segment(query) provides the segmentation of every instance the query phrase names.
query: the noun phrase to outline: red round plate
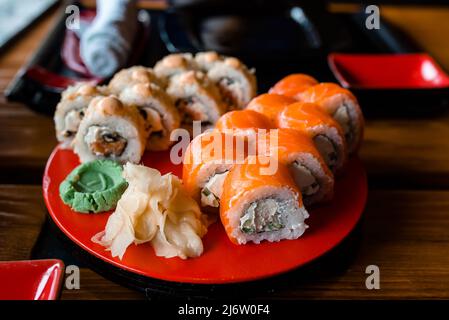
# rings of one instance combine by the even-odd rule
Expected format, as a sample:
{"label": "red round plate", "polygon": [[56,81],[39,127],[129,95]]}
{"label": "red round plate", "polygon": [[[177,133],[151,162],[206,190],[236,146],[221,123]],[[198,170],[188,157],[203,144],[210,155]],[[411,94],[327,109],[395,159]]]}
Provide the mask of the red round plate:
{"label": "red round plate", "polygon": [[[185,260],[174,258],[168,259],[156,256],[152,248],[149,244],[128,247],[123,259],[113,258],[105,248],[91,241],[92,236],[103,230],[110,213],[92,214],[82,214],[74,212],[59,199],[59,185],[65,178],[79,163],[78,157],[71,150],[63,150],[57,147],[48,160],[43,181],[43,192],[46,204],[51,216],[60,229],[74,242],[93,255],[117,267],[148,277],[171,281],[190,283],[216,284],[249,281],[264,278],[282,273],[303,265],[322,255],[340,243],[356,225],[364,209],[367,196],[367,181],[365,171],[359,158],[352,158],[349,163],[347,172],[337,180],[334,200],[330,203],[310,210],[310,217],[307,221],[309,228],[301,238],[273,243],[250,244],[239,246],[230,242],[221,224],[218,222],[210,226],[207,235],[203,238],[204,252],[201,257]],[[183,166],[172,164],[169,158],[169,152],[147,152],[143,158],[143,163],[164,173],[171,172],[179,176]]]}

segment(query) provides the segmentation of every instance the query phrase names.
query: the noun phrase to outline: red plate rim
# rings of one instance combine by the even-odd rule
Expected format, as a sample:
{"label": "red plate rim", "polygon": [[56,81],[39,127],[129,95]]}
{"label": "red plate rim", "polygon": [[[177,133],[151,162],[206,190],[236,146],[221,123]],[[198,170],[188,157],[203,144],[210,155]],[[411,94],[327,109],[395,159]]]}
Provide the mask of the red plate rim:
{"label": "red plate rim", "polygon": [[[153,252],[144,254],[152,255],[153,262],[159,260],[168,267],[167,271],[144,271],[140,268],[125,263],[127,252],[122,260],[113,257],[99,245],[84,241],[77,236],[74,230],[69,229],[61,220],[61,214],[54,207],[49,192],[52,181],[49,174],[56,157],[62,149],[56,147],[50,156],[46,165],[43,180],[43,196],[50,215],[54,222],[66,236],[83,249],[96,257],[121,269],[150,278],[173,282],[201,284],[220,284],[246,282],[267,278],[290,271],[309,263],[331,250],[342,242],[356,226],[362,215],[366,203],[368,191],[366,173],[360,160],[356,156],[350,160],[349,167],[354,167],[353,179],[358,185],[358,193],[356,192],[356,200],[342,199],[336,190],[337,202],[346,201],[345,204],[356,202],[357,207],[352,209],[352,214],[341,214],[347,223],[329,230],[314,230],[313,237],[321,240],[321,245],[305,258],[296,260],[289,255],[289,246],[293,248],[306,238],[313,242],[309,239],[311,231],[307,230],[304,236],[296,240],[289,240],[276,243],[264,243],[260,245],[238,246],[233,244],[226,238],[230,245],[234,246],[231,251],[242,251],[242,247],[248,247],[259,259],[264,256],[256,251],[264,250],[271,255],[274,248],[295,263],[282,263],[276,260],[265,260],[270,264],[257,263],[256,266],[265,269],[261,272],[243,272],[239,268],[239,272],[236,276],[231,272],[224,275],[218,272],[216,276],[207,276],[199,274],[192,275],[188,273],[178,274],[169,268],[172,264],[180,266],[182,271],[190,270],[189,264],[194,268],[202,267],[197,262],[204,258],[208,250],[206,245],[208,236],[212,234],[213,239],[223,238],[225,233],[220,223],[216,223],[210,227],[207,235],[203,238],[205,246],[205,253],[201,257],[185,260],[177,258],[167,259],[155,256]],[[329,214],[330,207],[323,206],[311,210],[314,215]],[[142,251],[145,245],[131,246],[127,250],[136,251],[138,247]],[[327,227],[340,223],[337,218],[329,216],[335,220],[332,224],[324,223]],[[329,234],[332,229],[338,230],[336,237]],[[93,215],[84,215],[76,213],[87,219]],[[326,220],[321,216],[319,224]],[[229,247],[227,243],[219,246]],[[65,206],[59,198],[60,205]],[[219,257],[215,254],[214,261]],[[352,192],[350,198],[355,198]],[[227,258],[225,262],[229,262],[229,255]],[[208,268],[209,273],[214,268]],[[324,235],[316,235],[324,232]],[[228,250],[223,253],[232,252]]]}

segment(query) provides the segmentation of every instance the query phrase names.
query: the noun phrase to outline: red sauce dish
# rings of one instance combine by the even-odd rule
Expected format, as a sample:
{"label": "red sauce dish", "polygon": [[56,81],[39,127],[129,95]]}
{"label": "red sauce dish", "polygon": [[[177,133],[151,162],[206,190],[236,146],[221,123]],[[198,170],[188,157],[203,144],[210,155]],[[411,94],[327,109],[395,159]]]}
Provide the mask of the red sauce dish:
{"label": "red sauce dish", "polygon": [[64,274],[64,265],[62,261],[53,259],[47,260],[6,261],[0,262],[0,300],[54,300],[58,298]]}
{"label": "red sauce dish", "polygon": [[414,54],[330,54],[328,60],[331,68],[334,74],[342,86],[351,89],[422,89],[449,88],[449,77],[428,54],[422,53]]}
{"label": "red sauce dish", "polygon": [[419,115],[439,112],[447,109],[449,105],[449,76],[436,62],[432,57],[425,53],[391,54],[353,54],[333,53],[328,56],[328,64],[335,77],[343,87],[350,89],[357,96],[366,115],[376,114],[401,115]]}

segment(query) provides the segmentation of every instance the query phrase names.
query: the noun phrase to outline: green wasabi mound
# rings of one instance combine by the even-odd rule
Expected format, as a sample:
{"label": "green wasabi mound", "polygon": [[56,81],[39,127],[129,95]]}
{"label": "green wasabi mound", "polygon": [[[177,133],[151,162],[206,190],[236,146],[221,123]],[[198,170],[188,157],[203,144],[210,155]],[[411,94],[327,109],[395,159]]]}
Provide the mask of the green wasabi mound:
{"label": "green wasabi mound", "polygon": [[108,160],[96,160],[94,161],[85,163],[80,165],[71,172],[61,184],[59,190],[61,199],[65,204],[70,206],[74,211],[82,213],[96,213],[110,210],[114,208],[123,193],[127,187],[127,183],[122,176],[122,166],[114,161]]}

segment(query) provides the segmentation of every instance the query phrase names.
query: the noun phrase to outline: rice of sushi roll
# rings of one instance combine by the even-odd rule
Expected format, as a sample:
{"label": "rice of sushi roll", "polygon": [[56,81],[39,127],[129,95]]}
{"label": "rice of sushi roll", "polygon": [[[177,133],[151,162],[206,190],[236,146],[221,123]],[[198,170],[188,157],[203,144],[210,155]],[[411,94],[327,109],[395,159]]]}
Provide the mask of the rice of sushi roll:
{"label": "rice of sushi roll", "polygon": [[322,110],[315,104],[309,103],[298,102],[285,107],[278,117],[278,127],[298,130],[307,134],[313,139],[316,147],[322,156],[328,167],[335,173],[340,172],[345,164],[347,157],[347,152],[345,139],[343,131],[340,126],[332,117]]}
{"label": "rice of sushi roll", "polygon": [[142,66],[134,66],[126,69],[123,69],[114,75],[114,76],[109,83],[108,86],[110,93],[115,94],[117,97],[126,88],[134,84],[148,84],[152,83],[161,87],[164,88],[166,84],[163,80],[158,78],[153,70],[153,69]]}
{"label": "rice of sushi roll", "polygon": [[190,196],[196,200],[202,207],[215,208],[220,205],[220,200],[223,190],[222,186],[225,177],[234,164],[238,162],[243,162],[246,156],[247,149],[242,139],[240,147],[244,150],[239,150],[237,137],[214,130],[196,136],[190,143],[184,155],[183,168],[183,183]]}
{"label": "rice of sushi roll", "polygon": [[80,125],[74,141],[74,151],[79,156],[81,163],[98,159],[108,159],[117,161],[121,163],[131,162],[138,163],[145,149],[147,134],[145,130],[142,118],[136,107],[124,105],[119,99],[114,96],[99,97],[92,100],[87,109],[83,120]]}
{"label": "rice of sushi roll", "polygon": [[225,106],[221,99],[218,89],[207,77],[204,73],[197,71],[189,71],[177,74],[170,78],[170,80],[167,92],[172,98],[181,115],[182,126],[187,128],[191,127],[193,121],[200,121],[204,129],[212,127],[218,119],[225,111]]}
{"label": "rice of sushi roll", "polygon": [[103,87],[97,87],[89,82],[84,82],[69,87],[62,93],[62,97],[56,108],[54,119],[57,139],[61,144],[62,148],[72,148],[72,142],[78,130],[80,124],[85,115],[86,109],[91,101],[96,97],[105,95],[107,90]]}
{"label": "rice of sushi roll", "polygon": [[326,112],[330,115],[339,123],[343,130],[346,140],[349,153],[351,154],[356,152],[360,146],[363,137],[364,123],[363,115],[357,100],[353,94],[349,90],[345,89],[338,85],[333,83],[320,83],[304,91],[301,95],[301,101],[315,103],[321,107]]}
{"label": "rice of sushi roll", "polygon": [[170,97],[162,89],[155,85],[147,83],[142,83],[129,86],[122,91],[119,97],[123,103],[136,106],[144,120],[145,126],[148,136],[146,145],[146,149],[155,151],[166,150],[173,144],[170,140],[170,133],[175,129],[179,128],[180,124],[180,116]]}
{"label": "rice of sushi roll", "polygon": [[246,105],[257,93],[257,82],[254,74],[254,70],[249,70],[239,59],[232,57],[225,57],[222,61],[218,61],[212,64],[210,69],[206,72],[208,76],[219,88],[222,96],[229,109],[243,109]]}
{"label": "rice of sushi roll", "polygon": [[305,221],[309,216],[308,212],[303,206],[301,194],[297,188],[286,166],[279,163],[277,170],[271,175],[261,174],[266,160],[259,156],[249,156],[244,164],[236,164],[229,172],[224,182],[220,211],[220,217],[229,238],[233,243],[241,245],[250,242],[258,244],[264,240],[275,242],[285,239],[297,239],[304,233],[307,228]]}

